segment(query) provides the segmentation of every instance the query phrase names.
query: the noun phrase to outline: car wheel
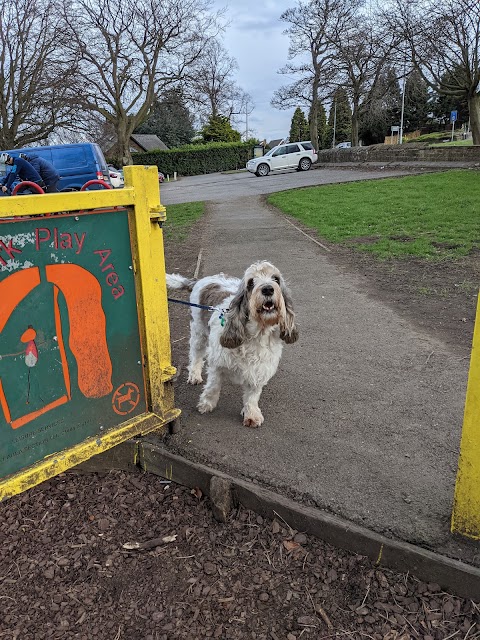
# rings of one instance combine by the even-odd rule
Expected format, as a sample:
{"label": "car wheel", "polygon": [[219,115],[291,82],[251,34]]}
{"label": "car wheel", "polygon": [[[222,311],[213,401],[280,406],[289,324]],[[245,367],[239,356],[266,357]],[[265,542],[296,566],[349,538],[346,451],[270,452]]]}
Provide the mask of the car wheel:
{"label": "car wheel", "polygon": [[312,163],[311,163],[310,159],[306,158],[302,158],[300,161],[299,166],[299,170],[304,171],[306,171],[310,169]]}
{"label": "car wheel", "polygon": [[258,177],[262,177],[267,176],[270,170],[270,168],[266,163],[262,163],[257,167],[256,174]]}

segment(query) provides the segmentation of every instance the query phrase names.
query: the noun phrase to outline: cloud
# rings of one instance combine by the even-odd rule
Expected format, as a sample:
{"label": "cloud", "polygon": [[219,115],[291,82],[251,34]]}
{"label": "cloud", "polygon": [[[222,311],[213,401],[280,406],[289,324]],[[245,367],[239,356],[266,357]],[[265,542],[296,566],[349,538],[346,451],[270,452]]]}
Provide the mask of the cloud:
{"label": "cloud", "polygon": [[280,23],[281,28],[285,25],[277,18],[273,18],[270,16],[246,16],[241,18],[235,23],[235,28],[239,31],[247,31],[251,33],[259,32],[266,33],[273,31],[278,31]]}
{"label": "cloud", "polygon": [[[224,44],[230,55],[237,60],[239,67],[236,77],[237,82],[241,88],[250,94],[255,105],[255,109],[249,117],[249,130],[255,129],[255,135],[261,139],[266,138],[267,140],[288,136],[293,110],[280,111],[269,105],[275,91],[288,81],[286,77],[278,74],[278,70],[284,66],[288,58],[289,39],[283,32],[287,25],[280,19],[280,15],[288,8],[294,5],[294,0],[281,0],[262,2],[255,0],[243,0],[241,6],[227,7],[225,16],[229,23],[224,39]],[[215,6],[218,10],[222,5],[219,1]]]}

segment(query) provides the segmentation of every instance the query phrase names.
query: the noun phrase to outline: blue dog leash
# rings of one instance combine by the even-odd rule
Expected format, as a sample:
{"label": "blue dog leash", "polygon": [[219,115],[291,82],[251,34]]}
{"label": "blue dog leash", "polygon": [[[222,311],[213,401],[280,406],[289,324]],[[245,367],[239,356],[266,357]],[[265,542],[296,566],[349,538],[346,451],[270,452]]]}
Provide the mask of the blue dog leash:
{"label": "blue dog leash", "polygon": [[166,298],[170,302],[181,304],[188,306],[194,307],[210,311],[218,311],[220,315],[219,316],[221,326],[225,326],[225,313],[227,313],[228,309],[224,309],[212,306],[193,303],[186,301],[170,298]]}

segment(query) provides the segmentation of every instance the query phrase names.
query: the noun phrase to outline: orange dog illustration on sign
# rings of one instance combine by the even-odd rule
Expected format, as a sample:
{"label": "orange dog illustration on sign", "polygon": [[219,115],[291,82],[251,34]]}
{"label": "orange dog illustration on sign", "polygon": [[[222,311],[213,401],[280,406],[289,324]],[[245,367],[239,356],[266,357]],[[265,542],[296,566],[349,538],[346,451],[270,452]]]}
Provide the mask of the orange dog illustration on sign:
{"label": "orange dog illustration on sign", "polygon": [[[66,403],[71,399],[71,381],[63,335],[60,308],[58,301],[59,293],[63,294],[67,309],[70,330],[68,344],[77,364],[79,389],[86,398],[101,398],[112,392],[112,365],[106,338],[106,319],[101,303],[102,290],[98,281],[89,271],[80,266],[72,264],[54,264],[45,266],[45,277],[47,282],[53,284],[54,298],[53,310],[55,322],[56,338],[59,350],[66,393],[37,410],[13,419],[9,407],[0,377],[0,405],[7,422],[15,429],[24,425],[56,407]],[[16,306],[41,283],[40,267],[31,267],[11,274],[0,282],[0,335]],[[35,367],[39,358],[35,329],[30,325],[19,339],[27,345],[25,351],[25,364],[30,368]],[[88,313],[88,323],[84,321]]]}

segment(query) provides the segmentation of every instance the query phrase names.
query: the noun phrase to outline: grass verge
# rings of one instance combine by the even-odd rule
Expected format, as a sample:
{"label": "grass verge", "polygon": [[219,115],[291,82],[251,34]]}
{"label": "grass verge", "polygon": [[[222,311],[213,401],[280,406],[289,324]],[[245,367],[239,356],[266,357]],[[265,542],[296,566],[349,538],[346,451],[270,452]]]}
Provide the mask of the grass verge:
{"label": "grass verge", "polygon": [[186,239],[189,230],[193,223],[203,215],[205,210],[205,202],[193,202],[191,203],[174,204],[166,206],[167,212],[167,220],[164,225],[164,239],[172,242],[181,242]]}
{"label": "grass verge", "polygon": [[317,230],[320,236],[331,242],[352,246],[359,250],[370,252],[381,258],[416,257],[432,259],[445,259],[463,256],[480,247],[480,181],[478,171],[464,170],[388,179],[375,180],[297,189],[273,194],[268,197],[268,201],[285,213],[296,218],[309,227]]}
{"label": "grass verge", "polygon": [[432,144],[431,146],[435,147],[456,146],[473,146],[473,141],[472,139],[469,139],[465,140],[456,140],[448,142]]}

